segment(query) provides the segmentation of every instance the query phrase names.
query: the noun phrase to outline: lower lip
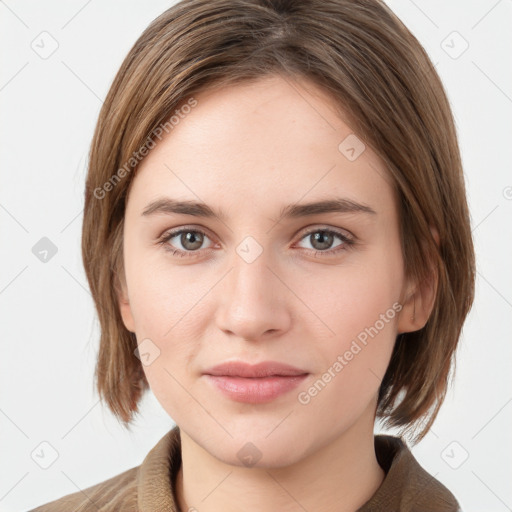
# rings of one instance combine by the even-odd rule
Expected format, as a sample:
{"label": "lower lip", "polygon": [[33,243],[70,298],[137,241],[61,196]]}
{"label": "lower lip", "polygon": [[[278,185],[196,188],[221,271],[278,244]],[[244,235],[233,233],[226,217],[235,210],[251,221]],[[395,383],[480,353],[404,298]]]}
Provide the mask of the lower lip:
{"label": "lower lip", "polygon": [[234,401],[249,403],[262,403],[269,402],[297,387],[306,378],[308,374],[303,375],[285,376],[272,376],[261,378],[248,378],[229,376],[222,376],[206,375],[211,382],[223,393]]}

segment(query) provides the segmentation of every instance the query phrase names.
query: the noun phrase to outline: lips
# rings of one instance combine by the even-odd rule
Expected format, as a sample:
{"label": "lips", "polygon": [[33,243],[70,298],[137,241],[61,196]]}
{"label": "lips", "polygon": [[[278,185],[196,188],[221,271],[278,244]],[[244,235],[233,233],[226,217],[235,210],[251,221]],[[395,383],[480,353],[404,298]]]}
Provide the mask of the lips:
{"label": "lips", "polygon": [[270,361],[252,365],[242,362],[228,362],[213,367],[204,372],[206,379],[225,396],[235,401],[255,404],[269,402],[297,387],[308,375],[307,371],[282,363]]}
{"label": "lips", "polygon": [[215,366],[203,372],[208,375],[241,377],[248,378],[258,378],[272,376],[294,376],[307,374],[308,372],[290,365],[273,361],[268,361],[252,365],[244,362],[232,361]]}

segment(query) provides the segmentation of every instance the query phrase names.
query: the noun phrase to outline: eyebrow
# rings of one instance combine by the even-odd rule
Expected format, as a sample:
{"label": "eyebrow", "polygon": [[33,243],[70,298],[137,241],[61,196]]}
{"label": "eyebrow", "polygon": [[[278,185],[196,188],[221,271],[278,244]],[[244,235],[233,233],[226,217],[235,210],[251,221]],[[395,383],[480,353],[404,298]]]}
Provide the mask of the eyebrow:
{"label": "eyebrow", "polygon": [[[375,215],[377,212],[367,205],[359,203],[347,198],[333,198],[320,201],[298,204],[292,204],[281,208],[279,219],[290,219],[299,218],[327,213],[363,213]],[[227,219],[227,215],[221,210],[216,210],[205,203],[187,200],[180,201],[169,198],[160,198],[148,204],[143,211],[141,216],[148,216],[156,214],[181,214],[206,218],[218,218],[224,221]]]}

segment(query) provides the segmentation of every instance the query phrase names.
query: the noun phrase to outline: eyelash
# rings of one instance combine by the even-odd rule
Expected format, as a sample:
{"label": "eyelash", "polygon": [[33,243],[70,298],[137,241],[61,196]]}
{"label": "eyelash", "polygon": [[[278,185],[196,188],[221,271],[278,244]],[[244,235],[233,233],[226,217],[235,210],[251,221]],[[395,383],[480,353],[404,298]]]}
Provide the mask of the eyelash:
{"label": "eyelash", "polygon": [[[326,257],[335,255],[342,251],[350,249],[355,243],[355,241],[347,236],[336,230],[330,229],[315,228],[304,233],[300,240],[301,241],[310,235],[318,232],[330,234],[338,237],[343,243],[338,246],[334,249],[325,250],[325,251],[310,249],[305,249],[308,251],[313,252],[314,256]],[[168,241],[180,234],[190,232],[195,233],[199,233],[203,236],[209,238],[208,234],[203,230],[196,228],[192,229],[186,228],[181,228],[176,230],[166,233],[159,239],[157,243],[163,246],[164,250],[168,251],[174,256],[182,258],[183,257],[195,257],[196,254],[200,253],[200,250],[192,251],[183,251],[168,245]]]}

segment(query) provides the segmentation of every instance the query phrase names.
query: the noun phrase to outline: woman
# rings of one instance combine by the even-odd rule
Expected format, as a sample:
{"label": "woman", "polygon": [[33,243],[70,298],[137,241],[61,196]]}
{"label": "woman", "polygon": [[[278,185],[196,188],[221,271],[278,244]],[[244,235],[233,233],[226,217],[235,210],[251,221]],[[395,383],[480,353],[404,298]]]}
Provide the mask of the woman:
{"label": "woman", "polygon": [[[150,388],[176,425],[149,453],[142,464],[89,488],[34,510],[247,511],[287,510],[344,511],[460,511],[453,494],[417,464],[402,436],[410,433],[417,442],[428,432],[445,397],[455,348],[474,293],[474,257],[460,156],[452,115],[441,82],[422,46],[380,0],[182,0],[151,23],[127,55],[103,105],[92,144],[86,186],[82,244],[84,265],[102,328],[96,375],[98,391],[114,414],[128,427],[143,393]],[[373,434],[376,417],[401,431],[400,437]]]}

